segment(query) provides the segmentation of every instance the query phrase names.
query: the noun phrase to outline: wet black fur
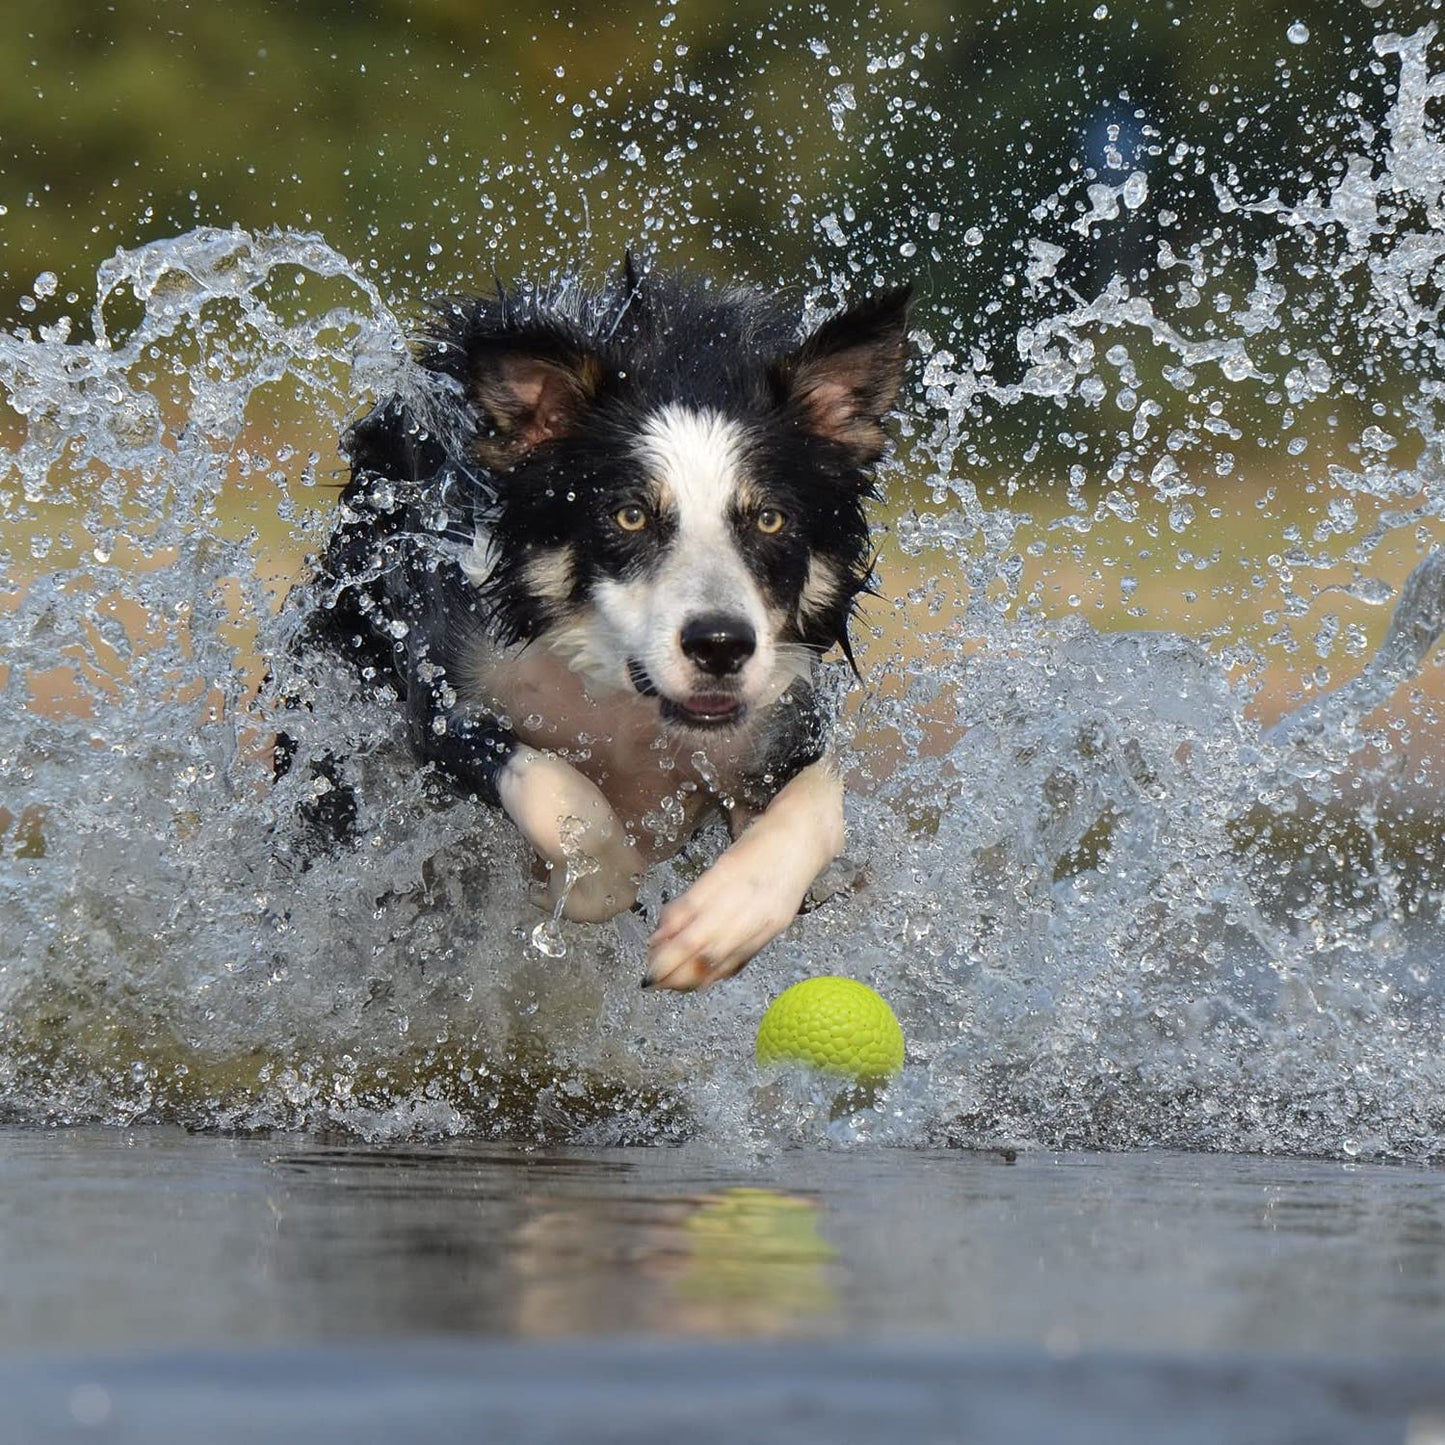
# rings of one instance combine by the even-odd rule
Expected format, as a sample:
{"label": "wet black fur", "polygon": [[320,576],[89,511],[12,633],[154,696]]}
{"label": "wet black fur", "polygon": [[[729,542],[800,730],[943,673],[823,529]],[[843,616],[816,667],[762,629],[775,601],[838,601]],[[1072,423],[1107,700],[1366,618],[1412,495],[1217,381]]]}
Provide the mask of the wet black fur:
{"label": "wet black fur", "polygon": [[[346,657],[365,681],[390,684],[404,697],[417,752],[445,768],[464,789],[495,801],[497,773],[516,743],[503,729],[456,706],[445,676],[451,653],[468,629],[486,628],[503,643],[530,643],[583,602],[597,578],[644,567],[667,536],[660,526],[632,536],[610,523],[621,505],[647,496],[634,459],[639,424],[671,402],[720,411],[746,429],[767,501],[790,518],[784,535],[769,538],[740,516],[738,534],[764,587],[794,620],[785,640],[823,651],[848,644],[847,625],[871,569],[865,501],[875,494],[870,468],[882,446],[882,431],[830,438],[811,425],[803,382],[814,359],[897,336],[899,375],[906,290],[886,293],[830,320],[800,344],[798,313],[761,294],[637,271],[630,261],[617,283],[595,293],[569,286],[442,301],[434,305],[415,355],[435,384],[415,403],[389,398],[357,423],[343,441],[352,465],[338,520],[311,587],[316,604],[303,639]],[[775,788],[822,751],[819,720],[801,688],[797,705],[759,738],[759,773]],[[564,424],[538,444],[510,449],[529,426],[508,389],[506,370],[519,357],[554,378]],[[565,599],[539,596],[526,575],[529,558],[562,547],[572,556],[571,592]],[[455,543],[469,541],[480,522],[494,539],[498,565],[481,589],[468,582],[454,558]],[[828,562],[838,581],[822,604],[801,616],[796,603],[814,557]],[[891,405],[897,376],[871,415],[872,428]]]}

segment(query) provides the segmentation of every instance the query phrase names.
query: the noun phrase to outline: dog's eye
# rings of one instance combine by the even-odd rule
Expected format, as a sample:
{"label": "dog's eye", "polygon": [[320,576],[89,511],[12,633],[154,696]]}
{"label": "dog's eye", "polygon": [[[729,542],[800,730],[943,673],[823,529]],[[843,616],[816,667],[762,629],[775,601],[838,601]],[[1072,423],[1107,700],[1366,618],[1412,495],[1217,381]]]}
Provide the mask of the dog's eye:
{"label": "dog's eye", "polygon": [[767,535],[775,535],[783,529],[786,519],[782,512],[774,508],[764,508],[757,514],[756,523],[759,531]]}
{"label": "dog's eye", "polygon": [[615,514],[616,523],[625,531],[632,532],[639,532],[647,526],[648,520],[648,515],[644,508],[636,504],[630,504],[618,510]]}

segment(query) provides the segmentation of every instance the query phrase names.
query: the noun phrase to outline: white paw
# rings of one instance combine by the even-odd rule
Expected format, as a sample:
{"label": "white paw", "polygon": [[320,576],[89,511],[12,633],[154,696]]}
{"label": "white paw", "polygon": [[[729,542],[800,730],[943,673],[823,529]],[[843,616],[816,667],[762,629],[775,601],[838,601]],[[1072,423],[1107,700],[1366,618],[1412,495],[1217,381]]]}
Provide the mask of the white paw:
{"label": "white paw", "polygon": [[685,991],[705,988],[738,972],[749,960],[790,925],[797,914],[807,884],[769,870],[766,850],[749,850],[735,844],[685,893],[663,908],[656,931],[649,940],[645,986]]}
{"label": "white paw", "polygon": [[649,940],[645,985],[678,990],[702,989],[734,974],[792,923],[810,886],[842,850],[844,829],[842,786],[828,760],[820,760],[794,777],[721,857],[686,893],[663,909],[657,929]]}

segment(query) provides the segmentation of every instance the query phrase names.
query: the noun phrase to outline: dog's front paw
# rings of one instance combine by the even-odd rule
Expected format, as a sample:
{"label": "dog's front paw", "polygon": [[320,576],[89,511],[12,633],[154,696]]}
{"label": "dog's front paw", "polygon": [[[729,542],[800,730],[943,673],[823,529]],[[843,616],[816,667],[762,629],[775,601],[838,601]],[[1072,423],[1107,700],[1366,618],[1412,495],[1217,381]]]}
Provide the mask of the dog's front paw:
{"label": "dog's front paw", "polygon": [[657,928],[649,940],[644,986],[686,991],[702,989],[733,975],[794,921],[808,884],[768,868],[766,854],[734,845],[686,892],[663,909]]}
{"label": "dog's front paw", "polygon": [[633,907],[643,863],[630,836],[597,786],[560,758],[520,746],[500,776],[498,790],[505,809],[548,870],[544,906],[550,910],[562,903],[564,916],[574,921],[601,922]]}
{"label": "dog's front paw", "polygon": [[539,906],[550,912],[561,902],[563,916],[572,921],[593,923],[606,921],[632,908],[636,901],[641,867],[635,847],[619,825],[616,831],[605,836],[584,835],[562,864],[552,864],[534,899]]}

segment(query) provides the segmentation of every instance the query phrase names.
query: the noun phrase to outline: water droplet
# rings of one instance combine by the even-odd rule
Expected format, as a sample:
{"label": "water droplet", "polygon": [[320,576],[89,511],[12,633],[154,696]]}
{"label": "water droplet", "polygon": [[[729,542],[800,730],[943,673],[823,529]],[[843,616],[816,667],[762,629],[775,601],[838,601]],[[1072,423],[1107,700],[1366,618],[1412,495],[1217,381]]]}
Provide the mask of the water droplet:
{"label": "water droplet", "polygon": [[566,942],[559,924],[549,917],[536,925],[531,934],[532,945],[545,956],[551,958],[565,957],[567,950]]}
{"label": "water droplet", "polygon": [[1394,587],[1384,580],[1374,577],[1363,577],[1345,589],[1349,595],[1371,606],[1382,606],[1390,602],[1396,594]]}
{"label": "water droplet", "polygon": [[1304,22],[1296,21],[1287,28],[1287,37],[1291,43],[1298,45],[1306,43],[1310,38],[1310,30]]}

